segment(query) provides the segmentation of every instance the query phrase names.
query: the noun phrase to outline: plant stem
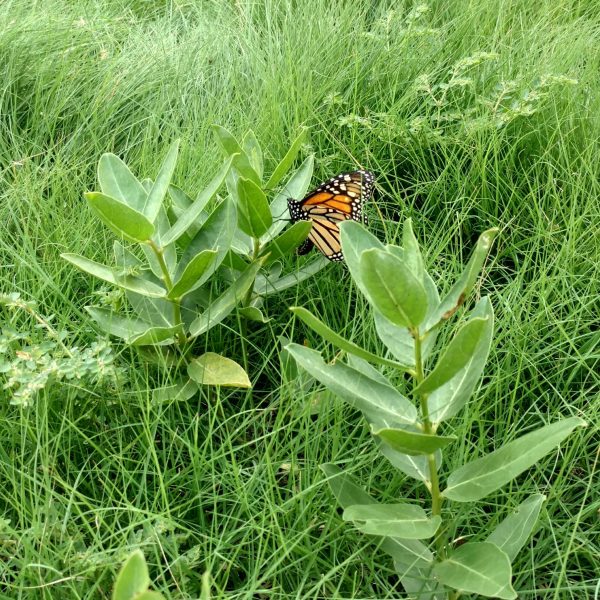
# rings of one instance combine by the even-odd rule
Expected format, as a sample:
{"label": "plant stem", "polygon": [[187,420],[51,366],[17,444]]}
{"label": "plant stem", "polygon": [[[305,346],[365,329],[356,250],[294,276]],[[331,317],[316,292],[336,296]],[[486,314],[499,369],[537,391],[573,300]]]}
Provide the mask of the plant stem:
{"label": "plant stem", "polygon": [[[246,345],[246,341],[248,329],[247,324],[247,319],[241,317],[240,325],[241,333],[241,342],[242,348],[244,369],[248,371],[248,357]],[[254,285],[252,283],[242,301],[242,307],[244,308],[250,306],[254,289]],[[251,263],[257,260],[260,250],[260,240],[257,238],[253,238],[253,250],[251,259]]]}
{"label": "plant stem", "polygon": [[[182,351],[187,342],[182,320],[181,315],[180,299],[169,299],[173,307],[173,320],[174,324],[177,329],[177,338],[182,349]],[[163,280],[169,293],[173,287],[173,283],[169,273],[168,268],[164,259],[164,249],[156,245],[154,241],[150,239],[149,244],[156,256],[163,276]]]}
{"label": "plant stem", "polygon": [[[427,459],[430,477],[430,490],[432,501],[432,515],[441,517],[442,499],[440,492],[439,481],[436,462],[434,453],[427,455]],[[415,365],[416,369],[415,380],[415,389],[425,378],[422,354],[422,339],[418,331],[414,331],[413,335],[415,347]],[[429,416],[428,401],[428,395],[423,393],[418,393],[423,421],[424,432],[429,435],[435,435],[435,431],[433,427]],[[441,533],[442,527],[440,526],[435,538],[435,544],[438,558],[442,561],[445,557],[445,545],[443,537]]]}

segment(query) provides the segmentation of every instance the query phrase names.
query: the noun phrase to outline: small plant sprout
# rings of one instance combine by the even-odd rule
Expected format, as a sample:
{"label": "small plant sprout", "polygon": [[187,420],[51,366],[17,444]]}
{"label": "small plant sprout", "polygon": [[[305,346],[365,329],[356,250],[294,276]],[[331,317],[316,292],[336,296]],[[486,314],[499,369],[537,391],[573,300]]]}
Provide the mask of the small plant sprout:
{"label": "small plant sprout", "polygon": [[[533,494],[495,526],[477,533],[462,544],[454,543],[451,538],[465,518],[465,508],[493,493],[540,460],[585,421],[575,416],[545,425],[504,444],[485,456],[472,456],[459,468],[444,469],[442,454],[460,443],[456,436],[445,433],[446,423],[465,409],[479,382],[492,344],[494,314],[489,297],[483,297],[461,318],[445,348],[436,348],[438,333],[461,309],[475,285],[497,230],[483,232],[463,273],[443,297],[427,271],[409,219],[403,227],[402,246],[384,245],[355,221],[342,224],[342,247],[352,278],[373,309],[376,331],[391,357],[379,356],[338,335],[303,307],[290,309],[326,340],[345,352],[349,360],[326,364],[317,351],[290,342],[284,349],[312,376],[348,404],[362,412],[381,453],[402,473],[423,483],[429,497],[427,505],[406,499],[391,503],[379,503],[351,480],[350,476],[334,464],[322,465],[333,494],[344,510],[342,518],[370,537],[391,557],[402,584],[410,598],[431,599],[455,599],[466,593],[509,600],[518,597],[512,586],[512,562],[531,534],[545,496]],[[380,371],[412,378],[411,400]]]}

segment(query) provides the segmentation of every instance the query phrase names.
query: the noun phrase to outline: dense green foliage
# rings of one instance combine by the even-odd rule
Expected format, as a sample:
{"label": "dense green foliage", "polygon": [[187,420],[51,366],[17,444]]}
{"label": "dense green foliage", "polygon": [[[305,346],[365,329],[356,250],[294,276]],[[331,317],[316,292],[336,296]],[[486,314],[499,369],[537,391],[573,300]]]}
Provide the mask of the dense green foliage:
{"label": "dense green foliage", "polygon": [[[514,507],[534,493],[546,495],[537,533],[515,560],[513,584],[523,598],[580,598],[593,595],[599,570],[597,446],[599,369],[597,311],[600,272],[600,161],[599,10],[593,0],[482,2],[434,0],[427,7],[409,2],[216,2],[131,0],[6,0],[0,4],[0,291],[32,301],[56,331],[69,331],[70,348],[91,346],[98,334],[84,306],[112,298],[104,288],[59,258],[70,251],[101,262],[111,256],[113,235],[91,215],[82,193],[96,188],[96,165],[103,152],[117,153],[141,177],[157,171],[172,140],[182,138],[174,183],[193,194],[205,188],[224,160],[209,126],[218,122],[240,137],[251,127],[264,150],[265,171],[271,173],[303,124],[309,131],[299,158],[316,153],[315,182],[359,164],[377,174],[378,197],[367,209],[373,230],[382,241],[397,242],[404,218],[410,216],[434,280],[453,282],[481,231],[498,226],[501,231],[478,294],[491,296],[496,332],[482,387],[451,433],[463,441],[446,460],[463,465],[465,454],[481,455],[527,431],[562,418],[580,416],[590,424],[508,487],[487,497],[480,518],[460,521],[451,538],[469,538],[501,507]],[[246,346],[253,393],[222,390],[189,402],[153,403],[149,390],[170,383],[168,370],[157,368],[135,351],[115,344],[120,376],[114,384],[54,385],[41,393],[31,408],[11,407],[8,389],[0,401],[0,588],[7,598],[108,598],[120,563],[137,547],[144,551],[153,588],[169,598],[199,598],[205,570],[211,573],[213,594],[234,598],[399,597],[401,588],[388,558],[340,519],[319,464],[346,466],[377,496],[390,503],[415,494],[418,484],[399,475],[377,454],[363,420],[296,372],[279,354],[279,336],[335,353],[286,309],[304,305],[337,332],[375,353],[383,351],[365,305],[342,265],[330,265],[300,287],[268,299],[263,310],[273,320],[249,325]],[[240,319],[231,318],[202,337],[202,350],[240,358]],[[2,323],[45,340],[32,316],[2,309]],[[285,259],[288,271],[306,259]]]}

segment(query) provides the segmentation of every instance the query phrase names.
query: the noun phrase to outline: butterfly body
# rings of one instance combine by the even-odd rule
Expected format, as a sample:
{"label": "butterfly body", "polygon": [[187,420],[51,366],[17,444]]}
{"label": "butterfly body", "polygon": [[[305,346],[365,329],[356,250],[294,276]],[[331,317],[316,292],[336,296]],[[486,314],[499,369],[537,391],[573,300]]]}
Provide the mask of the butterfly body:
{"label": "butterfly body", "polygon": [[314,246],[318,249],[331,261],[340,261],[344,259],[341,250],[339,224],[346,220],[365,222],[362,212],[363,203],[370,198],[373,192],[374,175],[368,171],[359,170],[338,175],[323,183],[301,200],[288,199],[288,207],[291,221],[307,220],[312,222],[312,227],[308,238],[298,250],[300,254],[306,253]]}

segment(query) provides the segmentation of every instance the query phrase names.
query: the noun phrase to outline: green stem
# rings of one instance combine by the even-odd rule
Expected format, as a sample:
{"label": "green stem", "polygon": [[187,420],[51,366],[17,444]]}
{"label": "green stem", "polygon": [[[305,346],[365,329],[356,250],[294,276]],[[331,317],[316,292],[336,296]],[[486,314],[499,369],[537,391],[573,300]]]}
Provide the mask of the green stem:
{"label": "green stem", "polygon": [[[187,342],[181,315],[180,299],[171,299],[170,301],[173,307],[173,321],[177,329],[177,338],[182,350],[183,350]],[[150,239],[149,244],[154,252],[160,267],[168,294],[173,287],[173,282],[169,273],[168,268],[164,259],[164,249],[156,245],[154,241]]]}
{"label": "green stem", "polygon": [[[432,515],[441,517],[442,501],[440,490],[435,454],[427,454],[427,459],[430,477],[430,490],[432,501]],[[413,335],[415,347],[415,365],[416,369],[415,382],[415,389],[425,378],[422,354],[422,339],[418,331],[414,331]],[[433,427],[429,416],[428,401],[428,395],[423,393],[418,393],[423,422],[424,433],[431,435],[435,435],[435,431]],[[435,536],[435,542],[438,558],[442,561],[445,557],[445,544],[442,533],[442,525]]]}
{"label": "green stem", "polygon": [[[243,359],[243,365],[245,370],[248,371],[248,355],[246,346],[246,342],[248,330],[247,319],[241,317],[240,325],[241,331],[241,340]],[[251,259],[251,263],[254,263],[257,259],[260,252],[260,240],[257,238],[253,238],[253,250]],[[246,307],[250,306],[254,289],[254,285],[252,283],[242,301],[242,307],[246,308]]]}

